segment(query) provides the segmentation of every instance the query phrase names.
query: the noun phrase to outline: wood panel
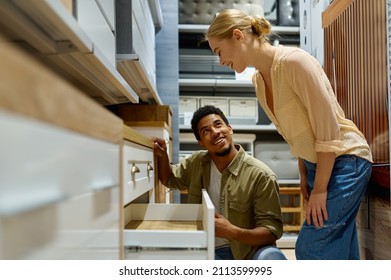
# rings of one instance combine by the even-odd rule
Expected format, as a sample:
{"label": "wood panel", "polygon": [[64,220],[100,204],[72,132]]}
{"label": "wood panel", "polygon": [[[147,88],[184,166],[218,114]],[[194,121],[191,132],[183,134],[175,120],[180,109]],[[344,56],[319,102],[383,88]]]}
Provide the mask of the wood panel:
{"label": "wood panel", "polygon": [[27,53],[17,47],[15,44],[8,42],[0,36],[0,75],[2,80],[0,84],[0,107],[5,110],[53,124],[97,138],[119,144],[122,140],[122,131],[123,121],[119,118],[86,96],[85,93],[76,88]]}
{"label": "wood panel", "polygon": [[337,98],[346,114],[358,127],[362,131],[371,147],[374,160],[374,183],[388,188],[390,187],[389,170],[389,137],[387,80],[386,1],[382,0],[367,1],[363,0],[346,0],[344,1],[334,1],[323,14],[322,18],[323,22],[325,41],[325,62],[324,67],[335,91]]}
{"label": "wood panel", "polygon": [[[372,150],[374,162],[374,167],[372,177],[366,197],[361,204],[357,219],[358,236],[359,240],[361,259],[390,259],[390,192],[389,139],[387,76],[386,11],[386,0],[341,0],[333,2],[323,14],[322,18],[323,22],[325,40],[325,61],[324,68],[329,77],[338,99],[348,118],[352,119],[367,138]],[[386,188],[379,188],[373,186],[381,186]]]}

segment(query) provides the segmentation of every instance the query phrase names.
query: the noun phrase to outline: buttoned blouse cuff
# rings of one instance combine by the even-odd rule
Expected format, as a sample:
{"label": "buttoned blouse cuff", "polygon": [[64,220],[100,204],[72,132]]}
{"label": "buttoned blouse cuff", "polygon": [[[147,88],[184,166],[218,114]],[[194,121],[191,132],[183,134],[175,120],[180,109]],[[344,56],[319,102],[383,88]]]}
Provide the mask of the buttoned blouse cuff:
{"label": "buttoned blouse cuff", "polygon": [[316,141],[315,144],[315,152],[333,152],[337,154],[338,154],[341,152],[343,144],[342,145],[342,141],[338,140],[334,140],[330,141]]}

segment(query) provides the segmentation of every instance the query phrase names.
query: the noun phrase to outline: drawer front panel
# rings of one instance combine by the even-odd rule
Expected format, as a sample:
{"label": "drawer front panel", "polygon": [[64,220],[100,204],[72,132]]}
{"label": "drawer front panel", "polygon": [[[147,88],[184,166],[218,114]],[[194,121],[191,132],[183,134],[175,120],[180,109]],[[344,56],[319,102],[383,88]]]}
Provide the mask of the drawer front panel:
{"label": "drawer front panel", "polygon": [[[12,216],[0,217],[1,232],[0,240],[3,245],[0,254],[0,259],[83,259],[87,257],[82,257],[90,251],[100,250],[100,255],[88,256],[89,259],[110,258],[115,254],[115,259],[118,259],[120,246],[119,237],[119,208],[118,204],[119,198],[118,187],[115,187],[79,196],[71,199],[37,208],[24,213],[17,214]],[[106,236],[105,241],[105,246],[103,247],[98,243],[94,242],[101,234],[109,229],[111,234]],[[104,257],[102,253],[106,251],[108,256]]]}
{"label": "drawer front panel", "polygon": [[[78,258],[78,252],[84,250],[86,242],[99,232],[109,226],[119,225],[119,146],[96,139],[55,126],[31,119],[0,111],[0,129],[2,133],[0,140],[0,170],[2,170],[0,177],[0,225],[1,229],[0,240],[2,247],[0,251],[0,259],[59,259]],[[117,249],[120,245],[117,241],[113,240]],[[72,246],[73,250],[69,250],[68,245]]]}
{"label": "drawer front panel", "polygon": [[123,192],[123,204],[125,205],[129,203],[141,195],[153,189],[155,180],[154,169],[153,150],[137,144],[131,142],[125,141],[123,148],[123,160],[122,173],[124,189]]}
{"label": "drawer front panel", "polygon": [[[71,259],[119,259],[120,240],[119,187],[102,190],[80,196],[68,201],[59,204],[57,208],[58,216],[57,220],[58,234],[55,244],[58,253],[62,251],[64,259],[68,258],[67,252],[73,252]],[[105,242],[95,242],[104,234]],[[111,234],[105,234],[107,232]]]}
{"label": "drawer front panel", "polygon": [[10,216],[55,203],[83,194],[100,190],[119,186],[119,145],[113,144],[41,122],[0,111],[0,130],[2,134],[0,141],[0,168],[1,172],[0,179],[0,215]]}
{"label": "drawer front panel", "polygon": [[95,238],[96,235],[105,230],[116,228],[117,230],[117,237],[114,233],[107,242],[112,244],[112,248],[119,247],[119,203],[119,195],[118,188],[112,188],[91,193],[77,197],[59,204],[58,209],[58,215],[57,224],[60,231],[63,235],[62,243],[64,247],[71,247],[79,240],[80,244],[84,244]]}

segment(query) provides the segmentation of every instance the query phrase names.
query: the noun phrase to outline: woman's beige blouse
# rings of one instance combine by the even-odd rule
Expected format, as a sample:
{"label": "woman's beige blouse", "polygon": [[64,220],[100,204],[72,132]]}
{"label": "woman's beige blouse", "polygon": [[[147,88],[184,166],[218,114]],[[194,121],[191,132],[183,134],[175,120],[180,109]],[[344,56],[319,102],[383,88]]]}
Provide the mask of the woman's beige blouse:
{"label": "woman's beige blouse", "polygon": [[329,81],[321,66],[316,59],[300,48],[279,46],[276,51],[271,70],[274,115],[267,105],[265,94],[265,84],[262,76],[258,71],[254,74],[253,79],[257,97],[262,107],[279,132],[290,145],[292,155],[299,157],[314,163],[317,163],[317,152],[335,152],[337,156],[345,154],[356,155],[372,162],[372,157],[370,149],[364,136],[352,121],[346,118],[342,109],[338,103]]}

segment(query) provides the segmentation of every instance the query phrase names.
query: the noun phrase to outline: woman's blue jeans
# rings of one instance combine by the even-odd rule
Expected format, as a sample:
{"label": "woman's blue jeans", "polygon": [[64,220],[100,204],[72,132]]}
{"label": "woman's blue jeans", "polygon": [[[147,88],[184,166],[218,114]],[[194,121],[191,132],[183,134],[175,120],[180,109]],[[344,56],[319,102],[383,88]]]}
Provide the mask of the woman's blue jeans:
{"label": "woman's blue jeans", "polygon": [[[336,159],[329,183],[326,206],[328,214],[328,218],[323,227],[316,228],[313,224],[309,225],[305,220],[297,238],[295,253],[298,260],[336,260],[340,259],[347,260],[351,260],[360,259],[359,249],[356,225],[356,218],[361,201],[366,191],[367,187],[372,171],[372,164],[368,161],[359,157],[350,155],[343,155]],[[316,164],[304,161],[307,171],[307,178],[310,191],[313,189],[316,169]]]}
{"label": "woman's blue jeans", "polygon": [[[271,246],[265,246],[258,249],[254,254],[251,259],[252,260],[286,260],[285,256],[280,249],[274,246],[270,245]],[[217,248],[215,251],[215,259],[218,260],[234,260],[234,258],[231,250],[229,246],[223,246],[225,247]]]}

